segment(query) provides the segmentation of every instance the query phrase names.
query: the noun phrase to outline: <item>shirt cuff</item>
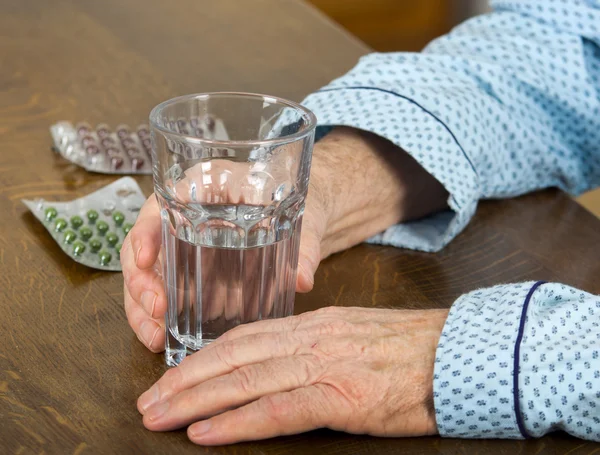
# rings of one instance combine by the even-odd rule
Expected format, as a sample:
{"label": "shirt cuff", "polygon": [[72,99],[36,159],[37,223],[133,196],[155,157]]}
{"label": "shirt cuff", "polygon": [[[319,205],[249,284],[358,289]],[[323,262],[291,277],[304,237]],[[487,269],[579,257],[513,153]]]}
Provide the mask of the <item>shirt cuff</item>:
{"label": "shirt cuff", "polygon": [[519,389],[520,407],[525,435],[539,437],[552,431],[562,430],[578,438],[600,441],[600,331],[599,327],[600,297],[559,283],[547,283],[537,289],[532,297],[523,326],[519,375]]}
{"label": "shirt cuff", "polygon": [[470,160],[444,122],[406,95],[376,87],[355,86],[326,88],[307,97],[302,103],[316,114],[321,133],[333,126],[348,126],[371,132],[389,140],[407,152],[444,186],[450,194],[448,202],[451,210],[418,221],[396,225],[371,238],[370,242],[427,251],[437,251],[441,249],[463,230],[475,212],[479,195],[477,174]]}
{"label": "shirt cuff", "polygon": [[520,439],[524,437],[519,409],[518,382],[518,366],[514,360],[519,358],[519,346],[524,312],[533,292],[540,283],[529,282],[520,284],[502,285],[480,290],[461,296],[452,306],[438,345],[434,369],[434,400],[438,430],[441,436],[471,438],[505,438]]}

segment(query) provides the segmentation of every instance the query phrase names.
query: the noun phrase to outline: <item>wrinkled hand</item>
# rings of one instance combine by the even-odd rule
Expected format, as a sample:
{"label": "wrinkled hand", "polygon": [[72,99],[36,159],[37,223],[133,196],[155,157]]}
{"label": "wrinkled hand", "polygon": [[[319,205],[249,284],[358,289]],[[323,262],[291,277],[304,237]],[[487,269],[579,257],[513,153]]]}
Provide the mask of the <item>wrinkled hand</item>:
{"label": "wrinkled hand", "polygon": [[[140,341],[155,353],[164,350],[165,339],[164,318],[167,306],[161,267],[158,260],[161,244],[161,223],[159,207],[156,198],[152,194],[145,203],[133,228],[125,239],[120,254],[124,279],[124,305],[128,321]],[[325,227],[325,216],[318,197],[318,190],[311,190],[306,202],[301,239],[296,290],[300,292],[306,292],[313,288],[314,275],[321,258],[321,241]]]}
{"label": "wrinkled hand", "polygon": [[[347,128],[337,128],[315,145],[310,182],[303,221],[296,291],[307,292],[313,287],[314,275],[321,259],[357,244],[397,222],[423,217],[445,207],[447,194],[444,188],[406,153],[386,140],[370,134]],[[144,205],[133,228],[123,243],[121,258],[124,280],[124,301],[128,322],[142,343],[155,352],[164,350],[164,316],[167,306],[165,291],[158,259],[161,242],[161,223],[158,205],[155,197],[151,196]]]}
{"label": "wrinkled hand", "polygon": [[433,434],[437,431],[433,407],[432,386],[435,351],[448,310],[429,310],[421,311],[330,307],[313,312],[282,319],[260,321],[235,328],[210,345],[188,357],[176,368],[170,370],[138,399],[138,408],[148,429],[160,432],[188,426],[188,436],[195,444],[218,445],[298,433],[320,428],[328,428],[352,433],[382,436],[413,436]]}

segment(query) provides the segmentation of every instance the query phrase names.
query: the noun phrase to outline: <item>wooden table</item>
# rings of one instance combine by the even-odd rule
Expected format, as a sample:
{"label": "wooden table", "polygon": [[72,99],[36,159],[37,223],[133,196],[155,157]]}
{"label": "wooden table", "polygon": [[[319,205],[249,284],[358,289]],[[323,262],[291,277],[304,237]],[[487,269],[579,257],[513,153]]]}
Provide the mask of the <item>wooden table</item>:
{"label": "wooden table", "polygon": [[[163,356],[150,354],[129,331],[122,308],[122,277],[116,273],[103,273],[80,266],[68,258],[20,202],[20,198],[72,199],[113,181],[113,177],[92,175],[67,164],[50,152],[49,124],[62,119],[135,124],[145,120],[152,106],[173,96],[200,91],[233,90],[265,92],[297,100],[350,68],[367,48],[312,9],[296,0],[190,0],[166,1],[0,0],[0,183],[0,265],[0,336],[0,453],[119,453],[183,453],[278,454],[293,452],[318,454],[379,453],[591,453],[600,446],[559,435],[528,442],[443,440],[436,437],[417,439],[378,439],[324,431],[267,441],[213,449],[199,448],[188,442],[183,431],[159,434],[144,430],[134,400],[164,372]],[[297,298],[298,312],[326,305],[392,305],[405,308],[448,307],[458,295],[475,287],[528,279],[558,280],[600,293],[600,222],[558,191],[549,191],[509,201],[483,203],[471,226],[440,255],[363,245],[327,260],[318,271],[315,292]],[[147,193],[152,188],[149,176],[138,179]]]}

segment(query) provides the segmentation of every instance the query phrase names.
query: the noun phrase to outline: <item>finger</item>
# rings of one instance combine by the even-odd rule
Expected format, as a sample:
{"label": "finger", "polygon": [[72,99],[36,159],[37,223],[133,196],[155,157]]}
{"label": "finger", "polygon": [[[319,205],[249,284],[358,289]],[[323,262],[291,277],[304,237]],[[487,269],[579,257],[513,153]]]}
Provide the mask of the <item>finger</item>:
{"label": "finger", "polygon": [[278,284],[277,283],[277,275],[269,272],[276,266],[274,255],[269,253],[266,251],[261,251],[262,258],[260,264],[261,277],[258,277],[259,285],[257,291],[256,309],[257,307],[256,317],[250,321],[257,321],[259,317],[264,319],[269,318],[275,301]]}
{"label": "finger", "polygon": [[[276,317],[284,317],[293,314],[295,294],[297,285],[297,267],[299,256],[299,248],[300,238],[298,237],[292,240],[287,247],[289,250],[284,259],[283,269],[283,278],[284,286],[280,289],[281,295],[281,304],[275,305],[279,307],[279,313]],[[297,223],[297,228],[301,227],[302,219]]]}
{"label": "finger", "polygon": [[121,261],[125,285],[129,292],[130,297],[141,305],[144,310],[153,318],[160,318],[164,316],[167,308],[167,302],[164,287],[164,283],[161,275],[156,267],[140,270],[135,264],[129,241],[124,244],[125,254],[121,256]]}
{"label": "finger", "polygon": [[215,321],[219,320],[223,321],[226,309],[227,301],[229,294],[229,288],[225,277],[228,272],[222,268],[223,260],[219,252],[215,257],[215,263],[213,267],[209,269],[208,278],[205,282],[209,291],[209,298],[203,301],[203,306],[206,305],[207,309],[207,315],[208,319],[205,319],[204,322]]}
{"label": "finger", "polygon": [[321,251],[320,247],[322,236],[322,231],[311,211],[310,207],[307,207],[305,214],[298,229],[301,229],[301,237],[298,261],[298,270],[296,286],[297,292],[305,293],[311,291],[314,285],[314,276],[319,265],[321,257]]}
{"label": "finger", "polygon": [[259,318],[259,314],[265,315],[259,312],[261,303],[266,304],[270,298],[269,294],[270,284],[273,278],[271,274],[265,272],[266,259],[264,248],[254,248],[252,249],[247,249],[244,254],[247,255],[247,261],[242,271],[244,292],[242,293],[243,301],[241,311],[241,322],[244,323],[255,321]]}
{"label": "finger", "polygon": [[[138,399],[138,409],[143,415],[148,408],[157,402],[166,400],[177,393],[217,376],[225,375],[238,368],[270,359],[292,355],[314,354],[315,347],[324,352],[346,353],[352,356],[361,354],[348,349],[349,343],[346,334],[369,336],[373,333],[373,322],[369,321],[358,323],[345,320],[344,315],[353,313],[336,309],[333,311],[317,311],[304,322],[302,316],[268,321],[253,323],[247,326],[263,326],[270,330],[224,341],[218,340],[187,358],[177,368],[167,371],[164,376]],[[354,317],[358,320],[361,316],[361,312],[357,312]],[[391,335],[394,331],[389,329]]]}
{"label": "finger", "polygon": [[144,426],[153,431],[166,431],[176,429],[194,422],[246,404],[267,395],[283,392],[310,385],[322,374],[321,363],[313,356],[289,356],[281,358],[271,359],[260,363],[244,366],[226,375],[211,379],[174,395],[171,399],[160,402],[148,409],[143,419]]}
{"label": "finger", "polygon": [[[233,249],[223,250],[219,258],[220,262],[217,270],[219,275],[217,279],[220,283],[224,291],[225,297],[222,301],[223,311],[223,316],[228,323],[232,323],[240,318],[243,293],[246,291],[243,281],[243,273],[247,258],[247,252],[241,252]],[[241,253],[244,257],[240,258]]]}
{"label": "finger", "polygon": [[129,233],[127,237],[130,239],[134,261],[139,269],[146,269],[152,267],[156,262],[159,254],[161,243],[161,224],[160,211],[157,200],[153,193],[147,200],[142,207],[134,226]]}
{"label": "finger", "polygon": [[406,322],[418,317],[428,317],[426,312],[422,314],[416,310],[410,310],[406,311],[375,308],[331,306],[293,316],[284,318],[262,320],[238,326],[230,330],[210,344],[215,345],[226,342],[230,342],[250,336],[262,333],[283,332],[287,333],[308,331],[312,330],[320,334],[341,334],[356,330],[357,334],[370,330],[373,323],[379,323],[392,325],[397,322]]}
{"label": "finger", "polygon": [[[216,340],[212,342],[210,346],[215,346],[223,343],[230,342],[247,337],[264,333],[291,332],[295,331],[303,318],[310,313],[304,313],[303,315],[293,316],[283,318],[271,319],[265,319],[248,323],[247,324],[239,325],[223,334]],[[264,301],[259,304],[264,305]]]}
{"label": "finger", "polygon": [[164,332],[164,318],[156,319],[151,318],[142,308],[130,295],[126,286],[124,286],[124,303],[127,319],[129,324],[140,341],[153,352],[160,352],[164,350],[165,333]]}
{"label": "finger", "polygon": [[342,321],[349,313],[346,307],[327,307],[322,309],[284,318],[266,319],[246,324],[240,325],[228,331],[212,343],[212,345],[217,345],[221,343],[230,342],[250,336],[265,333],[274,333],[281,332],[289,334],[296,331],[308,329],[315,325],[321,324],[327,320],[331,321],[336,320]]}
{"label": "finger", "polygon": [[282,332],[277,333],[260,333],[232,343],[211,344],[183,360],[178,367],[167,371],[151,388],[142,394],[138,400],[138,410],[143,414],[155,403],[166,400],[177,393],[215,377],[223,375],[243,366],[293,354],[309,353],[311,345],[315,343],[317,335],[305,331],[299,335]]}
{"label": "finger", "polygon": [[[201,298],[202,324],[204,325],[209,322],[216,321],[222,317],[224,313],[229,291],[228,287],[228,283],[231,271],[227,261],[226,255],[230,252],[211,248],[205,248],[200,256],[199,263],[201,274],[201,287],[200,292]],[[211,338],[211,336],[204,336]]]}
{"label": "finger", "polygon": [[339,408],[341,400],[332,399],[331,390],[327,386],[320,384],[310,386],[272,395],[267,395],[240,408],[223,413],[208,420],[195,423],[188,428],[188,436],[192,442],[201,445],[220,445],[300,433],[324,427],[338,429],[343,429],[340,420],[345,420],[345,413]]}

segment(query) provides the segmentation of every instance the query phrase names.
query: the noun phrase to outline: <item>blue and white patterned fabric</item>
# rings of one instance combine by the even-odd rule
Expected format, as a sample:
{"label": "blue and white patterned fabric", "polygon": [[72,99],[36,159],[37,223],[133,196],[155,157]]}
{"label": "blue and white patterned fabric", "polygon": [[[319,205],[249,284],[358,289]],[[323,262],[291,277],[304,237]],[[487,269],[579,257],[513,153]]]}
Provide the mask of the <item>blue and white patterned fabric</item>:
{"label": "blue and white patterned fabric", "polygon": [[[395,225],[373,238],[371,242],[438,252],[467,226],[480,199],[513,197],[539,188],[558,187],[575,194],[600,184],[600,0],[494,0],[494,12],[470,20],[430,44],[422,53],[370,54],[347,74],[305,99],[304,104],[317,114],[322,135],[332,126],[343,125],[363,129],[387,138],[411,155],[448,190],[450,211],[419,221]],[[600,440],[600,378],[599,339],[600,303],[599,298],[558,284],[524,283],[481,290],[462,296],[453,306],[438,346],[434,382],[435,404],[440,435],[455,437],[535,437],[560,428],[581,438]]]}
{"label": "blue and white patterned fabric", "polygon": [[445,436],[454,437],[508,438],[538,437],[555,430],[564,430],[575,436],[600,441],[600,297],[562,285],[538,282],[498,286],[469,293],[458,299],[452,307],[437,349],[434,379],[434,399],[439,433]]}
{"label": "blue and white patterned fabric", "polygon": [[397,225],[373,238],[374,242],[430,251],[438,251],[460,232],[473,216],[479,199],[516,196],[536,189],[555,186],[577,194],[597,184],[600,180],[600,8],[600,2],[576,0],[496,1],[497,12],[471,19],[447,35],[433,42],[421,53],[371,54],[365,57],[347,74],[305,99],[304,104],[315,112],[321,126],[346,125],[369,131],[385,137],[409,153],[449,190],[452,215],[444,214],[422,221]]}

